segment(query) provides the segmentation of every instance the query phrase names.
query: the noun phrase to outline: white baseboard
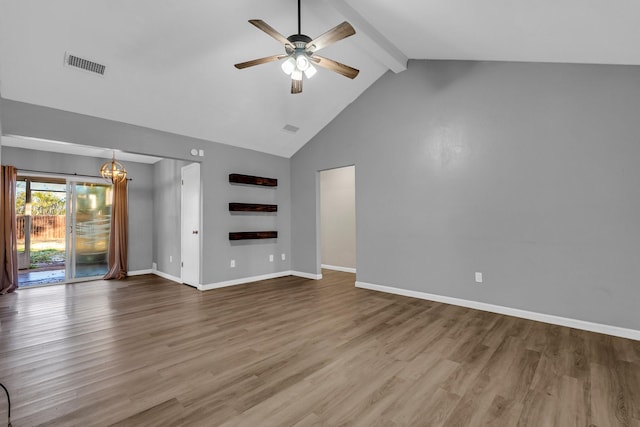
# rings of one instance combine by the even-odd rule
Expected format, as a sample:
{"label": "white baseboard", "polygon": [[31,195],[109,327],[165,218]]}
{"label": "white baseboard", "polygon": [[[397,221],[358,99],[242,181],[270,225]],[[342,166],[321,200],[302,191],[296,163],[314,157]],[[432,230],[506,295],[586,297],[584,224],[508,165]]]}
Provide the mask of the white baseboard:
{"label": "white baseboard", "polygon": [[551,324],[563,326],[594,332],[636,340],[640,340],[640,331],[631,329],[579,320],[507,307],[474,301],[397,288],[356,281],[356,287],[377,291],[427,300],[470,308],[485,311],[517,317]]}
{"label": "white baseboard", "polygon": [[285,271],[283,272],[279,272],[256,276],[235,279],[227,281],[212,283],[213,284],[200,285],[198,288],[203,291],[244,284],[259,281],[288,276],[291,275],[291,271]]}
{"label": "white baseboard", "polygon": [[320,280],[323,278],[322,274],[314,274],[302,272],[294,271],[290,271],[289,274],[295,276],[305,278],[313,280]]}
{"label": "white baseboard", "polygon": [[326,264],[322,264],[320,268],[331,270],[344,272],[356,274],[356,268],[345,267],[330,265]]}
{"label": "white baseboard", "polygon": [[182,282],[181,278],[173,276],[155,269],[152,269],[151,273],[163,278],[179,283],[183,283]]}
{"label": "white baseboard", "polygon": [[131,271],[127,272],[127,275],[130,276],[136,276],[148,274],[153,274],[153,270],[152,269],[148,269],[146,270],[141,270]]}
{"label": "white baseboard", "polygon": [[198,289],[203,291],[244,284],[264,280],[289,276],[296,276],[316,280],[322,279],[322,275],[316,275],[288,270],[286,271],[279,272],[256,276],[247,277],[209,284],[203,285],[199,285]]}

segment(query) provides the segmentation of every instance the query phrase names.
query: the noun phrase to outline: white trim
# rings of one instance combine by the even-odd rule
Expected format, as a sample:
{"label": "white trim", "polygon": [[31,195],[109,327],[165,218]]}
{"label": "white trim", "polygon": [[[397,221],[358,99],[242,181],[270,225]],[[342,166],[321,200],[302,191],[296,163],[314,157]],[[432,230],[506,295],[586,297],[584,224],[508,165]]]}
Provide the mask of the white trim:
{"label": "white trim", "polygon": [[354,25],[357,29],[359,36],[354,42],[358,44],[371,54],[384,65],[396,73],[406,70],[408,59],[406,55],[386,38],[366,19],[363,16],[344,0],[328,0],[328,3],[334,7],[345,19]]}
{"label": "white trim", "polygon": [[154,273],[152,269],[148,269],[146,270],[142,270],[130,271],[126,274],[129,276],[135,276],[148,274],[152,274]]}
{"label": "white trim", "polygon": [[321,264],[321,268],[331,270],[338,271],[355,274],[356,272],[356,268],[344,267],[331,265],[325,264]]}
{"label": "white trim", "polygon": [[198,289],[203,291],[238,285],[259,281],[289,276],[295,276],[309,279],[318,280],[322,279],[322,274],[316,275],[288,270],[288,271],[279,272],[256,276],[247,277],[209,284],[203,285],[199,285]]}
{"label": "white trim", "polygon": [[305,278],[313,280],[320,280],[323,278],[322,274],[314,274],[302,272],[294,271],[290,271],[290,274],[294,276]]}
{"label": "white trim", "polygon": [[170,275],[166,273],[160,271],[156,269],[152,269],[152,274],[154,274],[158,276],[178,283],[182,283],[182,282],[181,278]]}
{"label": "white trim", "polygon": [[386,286],[372,284],[364,282],[356,281],[355,287],[377,291],[427,300],[449,304],[506,315],[557,325],[631,339],[640,340],[640,331],[631,329],[579,320],[541,313],[534,312],[474,301],[432,294]]}
{"label": "white trim", "polygon": [[259,281],[288,276],[292,275],[290,271],[285,271],[281,272],[273,273],[257,276],[247,277],[209,284],[204,285],[200,285],[198,288],[203,291],[244,284]]}

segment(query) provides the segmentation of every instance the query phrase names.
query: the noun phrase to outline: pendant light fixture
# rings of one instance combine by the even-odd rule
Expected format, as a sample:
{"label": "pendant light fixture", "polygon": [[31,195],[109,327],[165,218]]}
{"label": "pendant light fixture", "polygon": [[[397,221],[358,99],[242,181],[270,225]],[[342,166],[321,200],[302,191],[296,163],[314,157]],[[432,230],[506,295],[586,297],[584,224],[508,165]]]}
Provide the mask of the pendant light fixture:
{"label": "pendant light fixture", "polygon": [[100,171],[101,176],[107,181],[115,184],[126,180],[127,172],[123,165],[115,160],[115,152],[114,150],[112,160],[104,163],[101,168]]}

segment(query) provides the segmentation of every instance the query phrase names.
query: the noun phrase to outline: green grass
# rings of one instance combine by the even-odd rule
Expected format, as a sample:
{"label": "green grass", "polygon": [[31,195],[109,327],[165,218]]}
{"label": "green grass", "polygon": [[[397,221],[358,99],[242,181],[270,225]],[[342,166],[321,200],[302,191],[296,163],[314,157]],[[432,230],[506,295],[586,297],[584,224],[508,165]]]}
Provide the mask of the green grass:
{"label": "green grass", "polygon": [[49,263],[53,262],[52,257],[57,256],[64,256],[65,252],[58,249],[43,249],[39,250],[32,250],[30,254],[31,256],[31,263]]}

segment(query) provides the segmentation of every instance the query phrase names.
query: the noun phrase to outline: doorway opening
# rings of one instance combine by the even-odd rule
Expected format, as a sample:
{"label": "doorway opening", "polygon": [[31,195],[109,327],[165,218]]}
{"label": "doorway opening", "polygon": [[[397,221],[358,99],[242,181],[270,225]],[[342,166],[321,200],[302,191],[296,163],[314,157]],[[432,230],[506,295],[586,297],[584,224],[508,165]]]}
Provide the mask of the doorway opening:
{"label": "doorway opening", "polygon": [[321,265],[323,269],[340,271],[352,273],[356,273],[356,218],[355,187],[355,166],[349,166],[320,171],[320,243]]}
{"label": "doorway opening", "polygon": [[40,286],[102,277],[108,270],[108,252],[110,228],[112,185],[96,182],[77,181],[78,178],[18,176],[16,187],[16,217],[18,236],[18,287]]}

